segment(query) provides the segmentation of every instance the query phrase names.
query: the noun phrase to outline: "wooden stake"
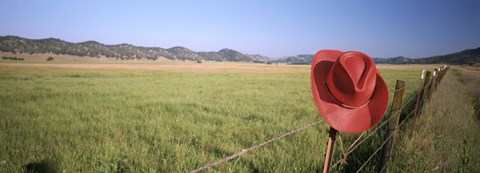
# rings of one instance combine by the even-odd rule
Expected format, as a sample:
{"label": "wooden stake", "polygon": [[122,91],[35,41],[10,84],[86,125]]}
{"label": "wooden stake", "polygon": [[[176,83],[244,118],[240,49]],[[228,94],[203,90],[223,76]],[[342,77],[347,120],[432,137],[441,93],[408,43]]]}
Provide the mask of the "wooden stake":
{"label": "wooden stake", "polygon": [[430,99],[434,89],[435,89],[437,77],[437,71],[436,68],[433,72],[431,79],[431,82],[429,92],[428,98]]}
{"label": "wooden stake", "polygon": [[396,133],[398,126],[401,111],[403,103],[403,96],[405,88],[405,82],[400,80],[397,80],[397,81],[394,94],[393,101],[389,116],[391,117],[388,123],[387,133],[386,133],[385,137],[387,141],[384,146],[383,148],[382,155],[380,163],[379,172],[383,173],[387,172],[388,166],[388,162],[391,156],[391,152],[395,142]]}
{"label": "wooden stake", "polygon": [[425,69],[422,73],[421,81],[417,92],[417,96],[416,103],[413,116],[413,122],[411,126],[412,126],[410,130],[409,137],[411,138],[413,134],[415,126],[417,116],[421,114],[423,106],[425,100],[424,98],[426,90],[425,90],[431,76],[431,72],[429,71],[427,71],[426,76],[424,75]]}
{"label": "wooden stake", "polygon": [[330,171],[331,165],[331,161],[333,154],[334,150],[334,146],[336,138],[336,135],[338,131],[332,127],[331,126],[329,132],[329,136],[328,140],[326,153],[325,157],[325,161],[324,166],[323,173],[329,173]]}
{"label": "wooden stake", "polygon": [[424,93],[423,91],[421,98],[422,99],[420,103],[421,103],[420,105],[419,114],[416,115],[422,115],[423,109],[424,106],[426,101],[427,101],[430,96],[430,87],[432,83],[432,74],[434,74],[430,71],[427,71],[425,77],[423,88]]}

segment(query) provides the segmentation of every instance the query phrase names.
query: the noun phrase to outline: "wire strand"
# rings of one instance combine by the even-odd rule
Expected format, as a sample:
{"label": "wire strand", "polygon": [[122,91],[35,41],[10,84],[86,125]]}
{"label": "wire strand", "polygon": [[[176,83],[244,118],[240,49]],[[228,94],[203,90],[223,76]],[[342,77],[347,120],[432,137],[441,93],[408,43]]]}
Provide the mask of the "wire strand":
{"label": "wire strand", "polygon": [[[370,137],[377,131],[382,127],[387,124],[388,121],[394,117],[396,116],[391,116],[386,120],[374,130],[365,138],[355,146],[349,151],[347,151],[347,155],[351,153],[354,150],[367,139]],[[414,99],[412,97],[407,103],[407,104]],[[405,105],[404,104],[400,110],[402,110],[406,104]],[[398,114],[397,116],[401,115],[402,114]]]}
{"label": "wire strand", "polygon": [[[422,101],[423,105],[429,96],[428,93],[425,93],[426,90],[430,91],[432,88],[432,80],[429,80],[428,83],[424,84],[418,91],[423,93],[421,103]],[[367,139],[373,135],[376,131],[386,124],[391,118],[396,116],[392,116],[386,120],[373,131],[365,138],[350,150],[349,149],[345,155],[351,154],[350,153],[352,152]],[[378,151],[381,150],[386,143],[393,135],[392,134],[387,137],[387,138],[382,144],[357,171],[357,173],[361,171],[365,165],[369,162]],[[400,127],[405,123],[407,119],[409,119],[412,114],[416,111],[416,109],[412,111],[397,125]],[[404,104],[400,110],[401,110],[412,101],[416,98],[412,97],[411,99]],[[341,159],[335,163],[331,168],[330,170],[331,170],[340,163],[342,163],[343,159]],[[386,167],[384,166],[380,172],[382,172]],[[394,91],[397,91],[404,88],[399,88],[401,89],[397,89]],[[402,114],[400,113],[397,115],[399,116]],[[417,97],[417,102],[419,101]]]}
{"label": "wire strand", "polygon": [[[405,121],[406,123],[406,121],[412,114],[411,112],[400,124],[399,122],[399,126],[401,126]],[[383,171],[386,167],[388,165],[384,165],[381,170],[380,172],[384,172]]]}
{"label": "wire strand", "polygon": [[[406,123],[406,120],[413,114],[411,113],[398,125],[401,126],[405,121]],[[384,172],[383,171],[386,167],[388,165],[385,164],[382,168],[380,172]]]}
{"label": "wire strand", "polygon": [[386,143],[393,135],[391,134],[374,153],[366,160],[368,161],[365,161],[363,165],[358,169],[356,173],[360,172],[369,161],[370,163],[370,161],[373,157],[374,156],[379,152],[377,151],[380,151]]}
{"label": "wire strand", "polygon": [[196,173],[210,168],[224,162],[231,160],[244,154],[248,152],[256,149],[275,141],[294,134],[300,131],[304,130],[313,126],[321,123],[325,121],[324,120],[320,120],[296,129],[288,132],[284,134],[273,138],[256,145],[252,146],[248,148],[241,149],[241,150],[231,155],[218,160],[214,162],[205,164],[189,172],[192,173]]}
{"label": "wire strand", "polygon": [[[378,126],[362,140],[355,145],[350,149],[347,149],[347,150],[344,157],[345,157],[351,153],[359,146],[374,134],[379,129],[385,125],[386,125],[389,120],[397,116],[391,116],[381,124]],[[334,163],[330,169],[331,170],[336,166],[344,161],[341,159]],[[402,109],[407,105],[412,101],[413,101],[415,97],[413,97],[403,105],[402,106],[400,110],[404,110]],[[407,116],[411,115],[414,112],[412,111]],[[400,114],[396,115],[398,116],[402,115]]]}
{"label": "wire strand", "polygon": [[[221,163],[231,160],[240,156],[248,152],[256,149],[275,141],[294,134],[300,131],[304,130],[320,123],[324,122],[324,120],[320,120],[296,129],[279,136],[273,138],[256,145],[241,150],[231,155],[218,160],[214,162],[205,164],[202,166],[189,172],[192,173],[196,173],[204,170],[209,169]],[[373,135],[379,129],[384,126],[388,121],[394,117],[402,115],[400,113],[394,116],[391,116],[380,125],[361,141],[359,143],[358,140],[363,136],[363,132],[355,141],[355,142],[350,145],[346,153],[343,150],[343,144],[341,142],[343,155],[344,159],[341,159],[334,164],[330,169],[331,170],[337,165],[347,158],[345,157],[352,152],[365,141]],[[361,171],[365,166],[383,147],[386,143],[393,135],[391,133],[387,138],[382,144],[364,163],[357,171],[357,173]],[[419,92],[423,92],[428,89],[428,90],[432,90],[432,80],[429,80],[428,83],[419,89]],[[408,114],[398,126],[400,127],[415,111],[415,110]],[[400,111],[408,104],[416,98],[412,97],[410,100],[403,104]],[[422,95],[422,103],[424,103],[428,96],[428,94],[426,98],[424,92]],[[406,88],[404,87],[395,90],[395,92],[400,90],[404,90]],[[381,171],[381,172],[385,169],[385,165]],[[339,137],[341,141],[341,137],[339,136]]]}
{"label": "wire strand", "polygon": [[406,121],[413,113],[413,111],[409,113],[403,120],[403,121],[399,123],[399,128],[405,121],[406,123]]}

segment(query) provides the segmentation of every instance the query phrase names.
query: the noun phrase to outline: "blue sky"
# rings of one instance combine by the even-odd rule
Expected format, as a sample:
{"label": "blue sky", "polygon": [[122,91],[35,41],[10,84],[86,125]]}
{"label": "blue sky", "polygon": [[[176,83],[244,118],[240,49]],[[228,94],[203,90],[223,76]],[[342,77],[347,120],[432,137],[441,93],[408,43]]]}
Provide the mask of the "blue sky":
{"label": "blue sky", "polygon": [[33,39],[54,37],[73,42],[93,40],[108,44],[128,43],[139,46],[170,48],[174,46],[183,46],[196,51],[217,51],[223,48],[231,48],[244,53],[264,55],[274,57],[302,54],[313,54],[322,49],[356,50],[364,52],[373,57],[391,57],[400,55],[416,58],[455,52],[469,48],[480,48],[480,1],[470,0],[417,0],[413,1],[343,0],[330,1],[284,0],[263,1],[259,0],[226,0],[220,1],[206,0],[136,1],[102,0],[40,1],[36,0],[0,0],[0,35],[14,35]]}

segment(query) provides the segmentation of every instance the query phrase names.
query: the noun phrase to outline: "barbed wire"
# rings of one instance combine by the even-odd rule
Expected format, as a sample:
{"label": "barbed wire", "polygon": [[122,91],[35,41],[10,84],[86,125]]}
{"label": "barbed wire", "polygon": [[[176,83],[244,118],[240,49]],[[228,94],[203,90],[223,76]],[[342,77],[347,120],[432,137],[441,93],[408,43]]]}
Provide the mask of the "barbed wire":
{"label": "barbed wire", "polygon": [[[434,82],[439,83],[441,80],[443,76],[444,74],[445,76],[446,71],[442,71],[438,73],[437,76],[436,80],[439,80]],[[399,123],[399,127],[403,125],[406,121],[412,114],[411,112],[403,121]],[[383,172],[387,166],[386,164],[385,164],[380,171],[381,172]],[[427,98],[425,96],[422,100],[423,104],[425,102]],[[430,89],[432,89],[431,87]],[[433,89],[435,89],[434,87]],[[439,77],[441,78],[438,78]]]}
{"label": "barbed wire", "polygon": [[[387,124],[389,120],[397,116],[390,116],[390,117],[383,122],[383,123],[378,126],[362,140],[355,145],[349,150],[346,151],[348,152],[345,152],[344,157],[345,157],[351,153],[359,146],[369,138],[377,131],[382,127]],[[334,163],[330,169],[331,170],[336,166],[344,161],[344,159],[341,159]],[[414,97],[413,97],[404,104],[402,106],[400,109],[401,110],[412,101],[416,98]],[[410,115],[414,112],[413,111],[409,113]],[[398,116],[402,115],[400,114],[396,115]]]}
{"label": "barbed wire", "polygon": [[403,121],[399,123],[399,128],[405,121],[406,123],[406,121],[413,113],[413,111],[411,112],[402,120]]}
{"label": "barbed wire", "polygon": [[[214,162],[205,164],[189,172],[192,173],[196,173],[204,170],[209,169],[221,163],[226,162],[233,159],[238,157],[248,152],[256,149],[275,141],[294,134],[300,131],[304,130],[320,123],[324,122],[324,120],[320,120],[288,132],[282,135],[273,138],[256,145],[241,150],[231,155],[218,160]],[[393,117],[399,116],[402,114],[400,113],[394,116],[391,116],[381,124],[374,129],[370,134],[361,141],[357,143],[358,139],[354,142],[353,146],[350,146],[344,154],[344,159],[341,159],[334,164],[330,169],[331,170],[345,159],[347,155],[351,153],[359,146],[374,134],[382,127],[388,123]],[[361,171],[365,166],[383,147],[386,143],[393,135],[391,133],[384,141],[380,147],[375,150],[375,151],[364,163],[357,171],[357,173]],[[429,80],[427,84],[423,84],[422,89],[418,91],[432,90],[432,80]],[[417,109],[413,109],[399,124],[399,128],[416,110]],[[412,96],[409,101],[405,102],[400,109],[401,110],[412,101],[417,98]],[[427,93],[422,94],[422,103],[425,103],[425,101],[428,97],[423,96]],[[395,90],[395,92],[399,90],[403,90],[406,88],[404,87]],[[382,172],[385,168],[385,165],[381,170]],[[362,134],[359,138],[363,135]]]}
{"label": "barbed wire", "polygon": [[387,165],[389,164],[384,164],[384,165],[381,170],[380,172],[383,172],[386,167],[387,169]]}
{"label": "barbed wire", "polygon": [[[309,128],[313,126],[321,123],[325,121],[324,120],[320,120],[297,129],[291,131],[284,134],[258,144],[241,150],[231,155],[218,160],[212,163],[205,164],[202,166],[197,168],[197,169],[190,171],[190,173],[194,173],[199,172],[203,170],[208,169],[221,163],[231,160],[240,156],[252,150],[254,150],[272,142],[294,134],[305,129]],[[390,117],[379,126],[370,134],[360,142],[354,146],[351,150],[347,151],[345,155],[349,154],[354,150],[362,143],[371,136],[379,129],[387,123],[390,119],[394,117],[393,115],[392,117]],[[409,101],[406,102],[402,108],[413,100],[413,96]],[[339,162],[334,165],[335,167]]]}
{"label": "barbed wire", "polygon": [[356,172],[357,173],[361,171],[368,162],[370,162],[370,161],[373,157],[374,156],[379,152],[377,151],[380,151],[386,143],[393,135],[391,133],[388,137],[376,151],[372,154]]}
{"label": "barbed wire", "polygon": [[[377,149],[364,163],[357,171],[356,173],[360,172],[367,163],[370,162],[370,161],[373,157],[374,156],[378,153],[379,149],[380,151],[386,143],[393,135],[394,134],[390,134],[387,138],[388,139],[385,139],[381,146],[378,148]],[[412,115],[412,113],[408,113],[410,114],[403,120],[399,124],[399,128],[408,118],[408,117]],[[385,168],[382,168],[382,172],[383,170]]]}
{"label": "barbed wire", "polygon": [[378,172],[382,173],[387,166],[387,164],[384,164],[384,165],[380,171]]}
{"label": "barbed wire", "polygon": [[[346,157],[346,155],[350,154],[352,152],[367,139],[373,135],[376,131],[386,124],[391,118],[395,117],[396,116],[392,116],[386,120],[365,138],[350,150],[348,150],[344,157],[344,159],[341,159],[334,164],[331,168],[330,170],[331,170],[336,166],[341,163],[343,162]],[[435,77],[432,77],[428,82],[428,83],[422,85],[421,89],[417,90],[424,93],[420,95],[422,98],[420,103],[424,104],[430,96],[432,88],[433,82],[432,82]],[[357,171],[357,173],[361,171],[363,168],[373,157],[375,155],[381,150],[386,143],[393,135],[392,134],[387,137],[387,138],[382,144],[364,163]],[[418,111],[416,107],[415,109],[410,112],[399,124],[398,126],[401,127],[412,114],[416,111]],[[416,98],[418,103],[419,102],[418,97],[421,97],[417,95],[417,98],[413,97],[402,106],[401,111],[407,105],[414,99]],[[385,165],[380,172],[382,172],[386,167]],[[395,92],[399,90],[405,88],[400,88],[395,90]],[[397,115],[400,117],[401,113]],[[430,91],[427,94],[426,91]],[[436,81],[434,82],[438,82],[440,81]]]}
{"label": "barbed wire", "polygon": [[196,173],[206,169],[208,169],[221,163],[231,160],[244,154],[248,152],[256,149],[275,141],[294,134],[300,131],[304,130],[313,126],[321,123],[325,121],[326,120],[321,120],[309,124],[297,129],[290,131],[284,134],[273,138],[256,145],[252,146],[248,148],[242,149],[239,151],[231,155],[218,160],[214,162],[205,164],[189,172],[192,173]]}

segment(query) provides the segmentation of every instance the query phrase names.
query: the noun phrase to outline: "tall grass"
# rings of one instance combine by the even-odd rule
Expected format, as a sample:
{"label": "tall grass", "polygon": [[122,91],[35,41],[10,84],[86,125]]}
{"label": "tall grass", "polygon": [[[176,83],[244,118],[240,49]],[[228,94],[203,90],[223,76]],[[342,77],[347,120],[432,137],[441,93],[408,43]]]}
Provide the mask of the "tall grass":
{"label": "tall grass", "polygon": [[[298,127],[322,119],[317,111],[311,94],[309,73],[210,73],[164,72],[133,70],[124,71],[57,69],[35,68],[31,69],[1,68],[0,76],[0,172],[18,172],[40,167],[50,170],[70,172],[184,172],[195,168],[204,163],[210,162]],[[322,170],[328,125],[322,124],[257,150],[232,161],[215,167],[212,171],[227,172],[313,172]],[[396,78],[406,80],[408,85],[415,86],[420,73],[415,71],[381,70],[391,90]],[[409,94],[413,93],[415,89],[409,89]]]}
{"label": "tall grass", "polygon": [[411,138],[406,134],[410,132],[411,122],[400,133],[398,143],[394,152],[390,168],[390,172],[480,172],[480,140],[479,136],[480,132],[480,125],[478,120],[475,115],[475,101],[480,95],[471,93],[478,91],[480,76],[480,72],[466,71],[452,68],[439,85],[437,90],[433,95],[430,102],[427,103],[422,115],[418,117],[416,124],[415,130]]}

